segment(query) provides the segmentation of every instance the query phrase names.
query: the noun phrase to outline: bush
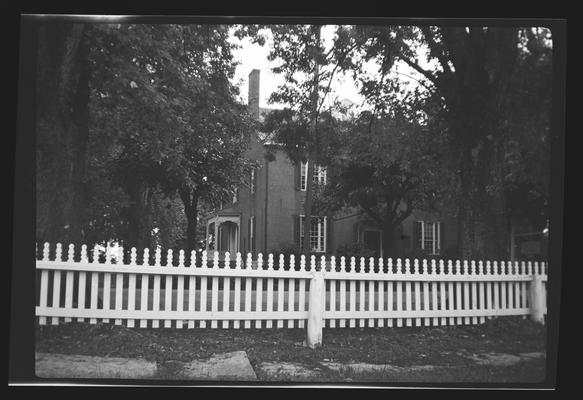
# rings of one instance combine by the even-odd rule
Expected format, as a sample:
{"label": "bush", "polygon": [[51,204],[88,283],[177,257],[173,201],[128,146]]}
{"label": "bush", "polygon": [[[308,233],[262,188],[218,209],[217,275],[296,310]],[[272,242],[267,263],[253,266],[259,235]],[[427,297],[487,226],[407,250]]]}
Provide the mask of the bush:
{"label": "bush", "polygon": [[336,257],[339,258],[343,256],[348,259],[350,259],[350,257],[354,257],[358,259],[361,257],[369,258],[374,256],[375,251],[368,248],[362,243],[357,242],[355,243],[339,246],[336,252]]}

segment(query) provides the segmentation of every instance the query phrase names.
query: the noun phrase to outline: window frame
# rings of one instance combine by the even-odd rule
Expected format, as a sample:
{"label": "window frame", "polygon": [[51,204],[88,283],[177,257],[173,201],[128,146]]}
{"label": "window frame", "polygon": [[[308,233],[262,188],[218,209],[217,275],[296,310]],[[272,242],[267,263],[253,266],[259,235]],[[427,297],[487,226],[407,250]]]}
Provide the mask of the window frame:
{"label": "window frame", "polygon": [[[310,251],[316,253],[326,253],[327,249],[327,234],[328,236],[327,227],[327,216],[312,216],[312,225],[310,235],[310,242],[311,246]],[[299,217],[299,226],[300,246],[302,242],[304,237],[304,217],[305,217],[302,213]],[[316,220],[316,235],[312,234],[312,230],[314,226],[314,220]],[[314,249],[313,242],[314,238],[317,245]]]}
{"label": "window frame", "polygon": [[[313,181],[321,185],[326,185],[327,181],[327,172],[325,167],[316,164],[314,170]],[[300,164],[300,191],[306,191],[307,185],[307,173],[308,165],[309,161],[303,162],[303,160]]]}
{"label": "window frame", "polygon": [[250,190],[250,194],[254,194],[256,189],[255,185],[255,181],[256,173],[255,168],[251,168]]}
{"label": "window frame", "polygon": [[[420,246],[421,250],[428,251],[430,255],[439,255],[441,251],[441,221],[416,221],[420,224],[419,241],[418,245]],[[430,232],[430,235],[425,236],[427,232]],[[426,242],[430,243],[428,246]]]}

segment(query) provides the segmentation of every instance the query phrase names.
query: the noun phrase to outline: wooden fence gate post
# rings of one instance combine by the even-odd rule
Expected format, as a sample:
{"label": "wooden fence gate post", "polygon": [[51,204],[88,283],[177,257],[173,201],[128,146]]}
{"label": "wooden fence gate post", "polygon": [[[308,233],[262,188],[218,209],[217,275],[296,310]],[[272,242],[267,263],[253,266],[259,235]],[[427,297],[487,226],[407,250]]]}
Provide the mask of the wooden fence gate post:
{"label": "wooden fence gate post", "polygon": [[310,282],[309,297],[308,321],[307,330],[307,347],[314,348],[322,345],[322,341],[323,319],[323,315],[325,303],[325,290],[324,271],[317,271],[314,274]]}
{"label": "wooden fence gate post", "polygon": [[544,302],[542,280],[541,276],[535,273],[531,282],[530,287],[530,311],[531,319],[536,322],[540,323],[544,323]]}

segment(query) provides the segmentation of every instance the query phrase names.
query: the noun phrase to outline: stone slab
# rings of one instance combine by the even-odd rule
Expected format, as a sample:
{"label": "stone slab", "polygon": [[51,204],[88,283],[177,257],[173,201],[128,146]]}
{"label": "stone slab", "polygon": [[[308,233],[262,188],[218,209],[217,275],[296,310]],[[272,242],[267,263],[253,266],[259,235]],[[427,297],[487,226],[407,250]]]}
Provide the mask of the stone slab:
{"label": "stone slab", "polygon": [[475,355],[468,357],[480,365],[495,366],[510,366],[516,364],[521,361],[521,357],[516,355],[501,353],[484,353],[486,354]]}
{"label": "stone slab", "polygon": [[421,370],[432,370],[437,367],[430,365],[420,365],[404,367],[396,366],[388,364],[353,363],[346,363],[346,364],[330,362],[322,362],[322,364],[331,369],[337,371],[350,370],[356,373],[385,372],[398,373]]}
{"label": "stone slab", "polygon": [[524,359],[533,359],[544,358],[546,357],[545,353],[541,352],[531,352],[529,353],[519,353],[519,356]]}
{"label": "stone slab", "polygon": [[256,381],[257,377],[248,359],[245,351],[236,351],[236,352],[217,354],[206,360],[195,360],[184,365],[180,373],[184,379],[203,380],[251,381]]}
{"label": "stone slab", "polygon": [[112,379],[116,378],[125,379],[147,379],[153,377],[157,370],[156,363],[140,359],[131,359],[125,358],[54,354],[44,353],[36,353],[35,372],[38,377],[47,378],[105,378]]}
{"label": "stone slab", "polygon": [[271,380],[288,380],[295,381],[308,380],[316,378],[320,375],[319,371],[307,367],[301,364],[297,364],[288,362],[264,362],[258,365],[258,369]]}

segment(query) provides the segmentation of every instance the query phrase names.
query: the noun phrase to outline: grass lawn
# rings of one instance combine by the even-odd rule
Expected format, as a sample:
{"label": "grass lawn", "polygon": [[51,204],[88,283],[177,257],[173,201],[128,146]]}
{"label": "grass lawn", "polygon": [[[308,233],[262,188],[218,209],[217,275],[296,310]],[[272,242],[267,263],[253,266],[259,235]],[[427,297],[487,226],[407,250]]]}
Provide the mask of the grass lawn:
{"label": "grass lawn", "polygon": [[[406,367],[418,365],[430,365],[447,367],[428,371],[422,370],[405,374],[394,373],[389,377],[392,382],[421,381],[446,382],[541,382],[545,376],[545,361],[538,359],[506,367],[477,366],[468,356],[488,352],[515,354],[546,351],[546,328],[519,317],[508,317],[490,320],[481,325],[426,327],[323,329],[323,347],[312,349],[302,346],[306,334],[304,329],[200,329],[128,328],[111,324],[68,323],[55,326],[36,326],[36,352],[119,357],[137,357],[161,363],[172,361],[186,362],[199,358],[206,358],[215,353],[245,350],[253,367],[263,362],[277,361],[299,363],[308,366],[321,366],[318,362],[325,361],[343,363],[361,362]],[[387,382],[387,375],[379,376],[379,372],[361,375],[353,372],[352,381]],[[338,371],[329,371],[327,382],[339,379]]]}

